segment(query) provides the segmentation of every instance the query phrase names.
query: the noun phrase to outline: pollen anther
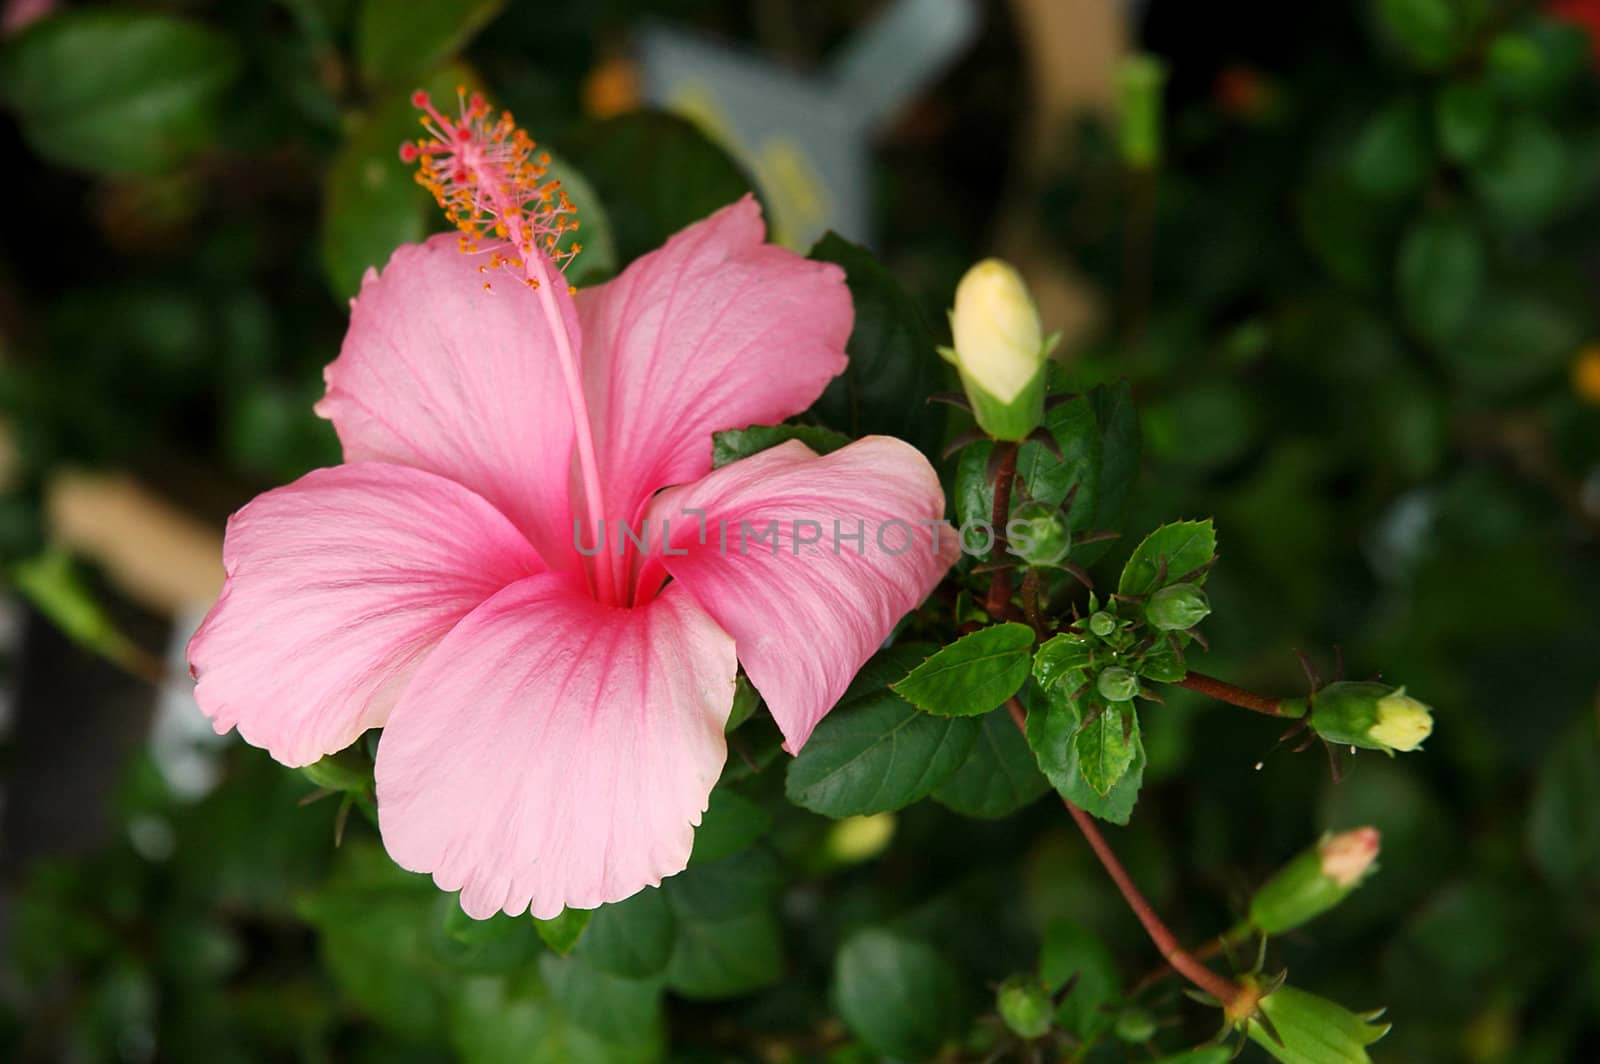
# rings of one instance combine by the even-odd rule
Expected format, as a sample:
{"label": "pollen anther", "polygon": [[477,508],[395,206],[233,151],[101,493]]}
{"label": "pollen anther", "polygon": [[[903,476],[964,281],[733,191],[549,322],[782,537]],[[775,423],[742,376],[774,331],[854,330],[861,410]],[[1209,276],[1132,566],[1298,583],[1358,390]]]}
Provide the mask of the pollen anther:
{"label": "pollen anther", "polygon": [[[452,117],[436,109],[426,92],[418,91],[411,100],[424,113],[418,118],[428,137],[401,145],[400,154],[403,161],[419,163],[416,180],[432,193],[447,219],[461,231],[458,246],[463,253],[493,252],[487,268],[513,270],[523,275],[534,256],[540,253],[560,270],[582,249],[578,244],[562,247],[565,235],[579,228],[574,209],[558,178],[546,180],[552,158],[545,151],[534,155],[536,144],[515,122],[509,110],[493,114],[481,95],[458,88],[458,113]],[[479,242],[491,236],[502,243],[485,248]],[[520,253],[518,258],[500,254],[503,248]]]}

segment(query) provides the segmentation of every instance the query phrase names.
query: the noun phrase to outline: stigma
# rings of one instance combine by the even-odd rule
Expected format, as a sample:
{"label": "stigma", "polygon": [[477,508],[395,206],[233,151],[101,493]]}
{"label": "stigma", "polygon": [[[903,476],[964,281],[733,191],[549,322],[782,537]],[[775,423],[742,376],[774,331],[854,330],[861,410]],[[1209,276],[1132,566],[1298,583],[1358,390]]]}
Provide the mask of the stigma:
{"label": "stigma", "polygon": [[575,210],[559,179],[548,177],[551,159],[515,122],[509,111],[494,112],[482,95],[457,88],[458,106],[454,117],[439,110],[426,92],[419,90],[411,97],[426,135],[399,148],[402,161],[419,164],[415,179],[433,195],[448,221],[460,231],[459,246],[462,253],[489,256],[478,268],[484,274],[507,272],[525,287],[537,289],[548,276],[544,264],[551,264],[557,277],[583,245],[566,239],[580,228]]}

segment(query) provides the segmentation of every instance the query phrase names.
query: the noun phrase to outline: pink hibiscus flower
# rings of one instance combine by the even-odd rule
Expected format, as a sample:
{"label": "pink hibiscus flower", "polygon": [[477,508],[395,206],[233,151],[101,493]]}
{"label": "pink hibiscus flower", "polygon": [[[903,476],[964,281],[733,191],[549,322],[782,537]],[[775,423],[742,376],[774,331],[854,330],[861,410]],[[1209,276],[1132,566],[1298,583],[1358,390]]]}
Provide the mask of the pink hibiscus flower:
{"label": "pink hibiscus flower", "polygon": [[700,817],[725,761],[724,734],[740,662],[795,753],[868,657],[940,579],[958,550],[952,533],[938,534],[944,499],[933,469],[909,444],[869,437],[822,458],[795,441],[712,471],[711,433],[781,420],[805,410],[843,367],[853,312],[841,270],[766,244],[757,204],[748,197],[687,228],[607,283],[572,294],[549,256],[573,221],[522,134],[475,99],[453,120],[429,108],[433,138],[407,150],[464,234],[399,248],[381,274],[368,271],[318,412],[334,422],[346,461],[258,497],[230,520],[224,552],[227,585],[188,648],[199,704],[220,733],[232,728],[288,766],[308,765],[381,725],[375,782],[381,835],[394,860],[454,891],[470,916],[531,911],[540,918],[621,899],[685,868]]}

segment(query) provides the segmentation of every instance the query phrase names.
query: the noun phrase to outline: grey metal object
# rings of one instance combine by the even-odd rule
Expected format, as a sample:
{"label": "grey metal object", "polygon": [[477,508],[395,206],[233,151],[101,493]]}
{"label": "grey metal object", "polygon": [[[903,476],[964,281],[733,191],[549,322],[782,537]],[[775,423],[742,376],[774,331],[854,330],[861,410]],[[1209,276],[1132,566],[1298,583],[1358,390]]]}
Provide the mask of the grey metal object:
{"label": "grey metal object", "polygon": [[860,242],[871,242],[870,140],[874,132],[942,73],[978,32],[978,11],[974,0],[899,0],[843,47],[826,70],[810,75],[787,70],[762,58],[668,27],[652,26],[637,39],[645,97],[653,104],[682,113],[706,129],[751,170],[771,211],[770,222],[775,238],[792,247],[805,249],[830,228]]}

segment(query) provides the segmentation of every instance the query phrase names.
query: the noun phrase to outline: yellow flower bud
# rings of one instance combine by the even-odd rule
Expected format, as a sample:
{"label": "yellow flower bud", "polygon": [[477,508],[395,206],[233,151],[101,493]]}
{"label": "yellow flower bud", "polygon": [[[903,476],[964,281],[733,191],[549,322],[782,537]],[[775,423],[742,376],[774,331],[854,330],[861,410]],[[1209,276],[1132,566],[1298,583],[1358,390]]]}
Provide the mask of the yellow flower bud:
{"label": "yellow flower bud", "polygon": [[1367,681],[1339,681],[1318,690],[1309,701],[1308,722],[1318,735],[1331,744],[1380,750],[1389,753],[1414,751],[1430,735],[1433,727],[1430,707],[1406,694],[1405,688]]}
{"label": "yellow flower bud", "polygon": [[1368,732],[1369,736],[1384,746],[1396,751],[1407,752],[1414,750],[1431,734],[1433,725],[1429,706],[1405,694],[1406,690],[1402,687],[1377,701],[1377,719]]}
{"label": "yellow flower bud", "polygon": [[1004,404],[1013,401],[1035,376],[1044,360],[1044,344],[1038,312],[1022,278],[1010,264],[991,257],[971,266],[957,287],[951,321],[955,350],[960,367],[987,393]]}
{"label": "yellow flower bud", "polygon": [[1038,311],[1020,274],[1005,261],[989,258],[971,267],[958,285],[950,318],[954,347],[940,352],[956,366],[980,427],[995,439],[1022,441],[1042,422],[1046,361],[1056,338],[1042,336]]}

